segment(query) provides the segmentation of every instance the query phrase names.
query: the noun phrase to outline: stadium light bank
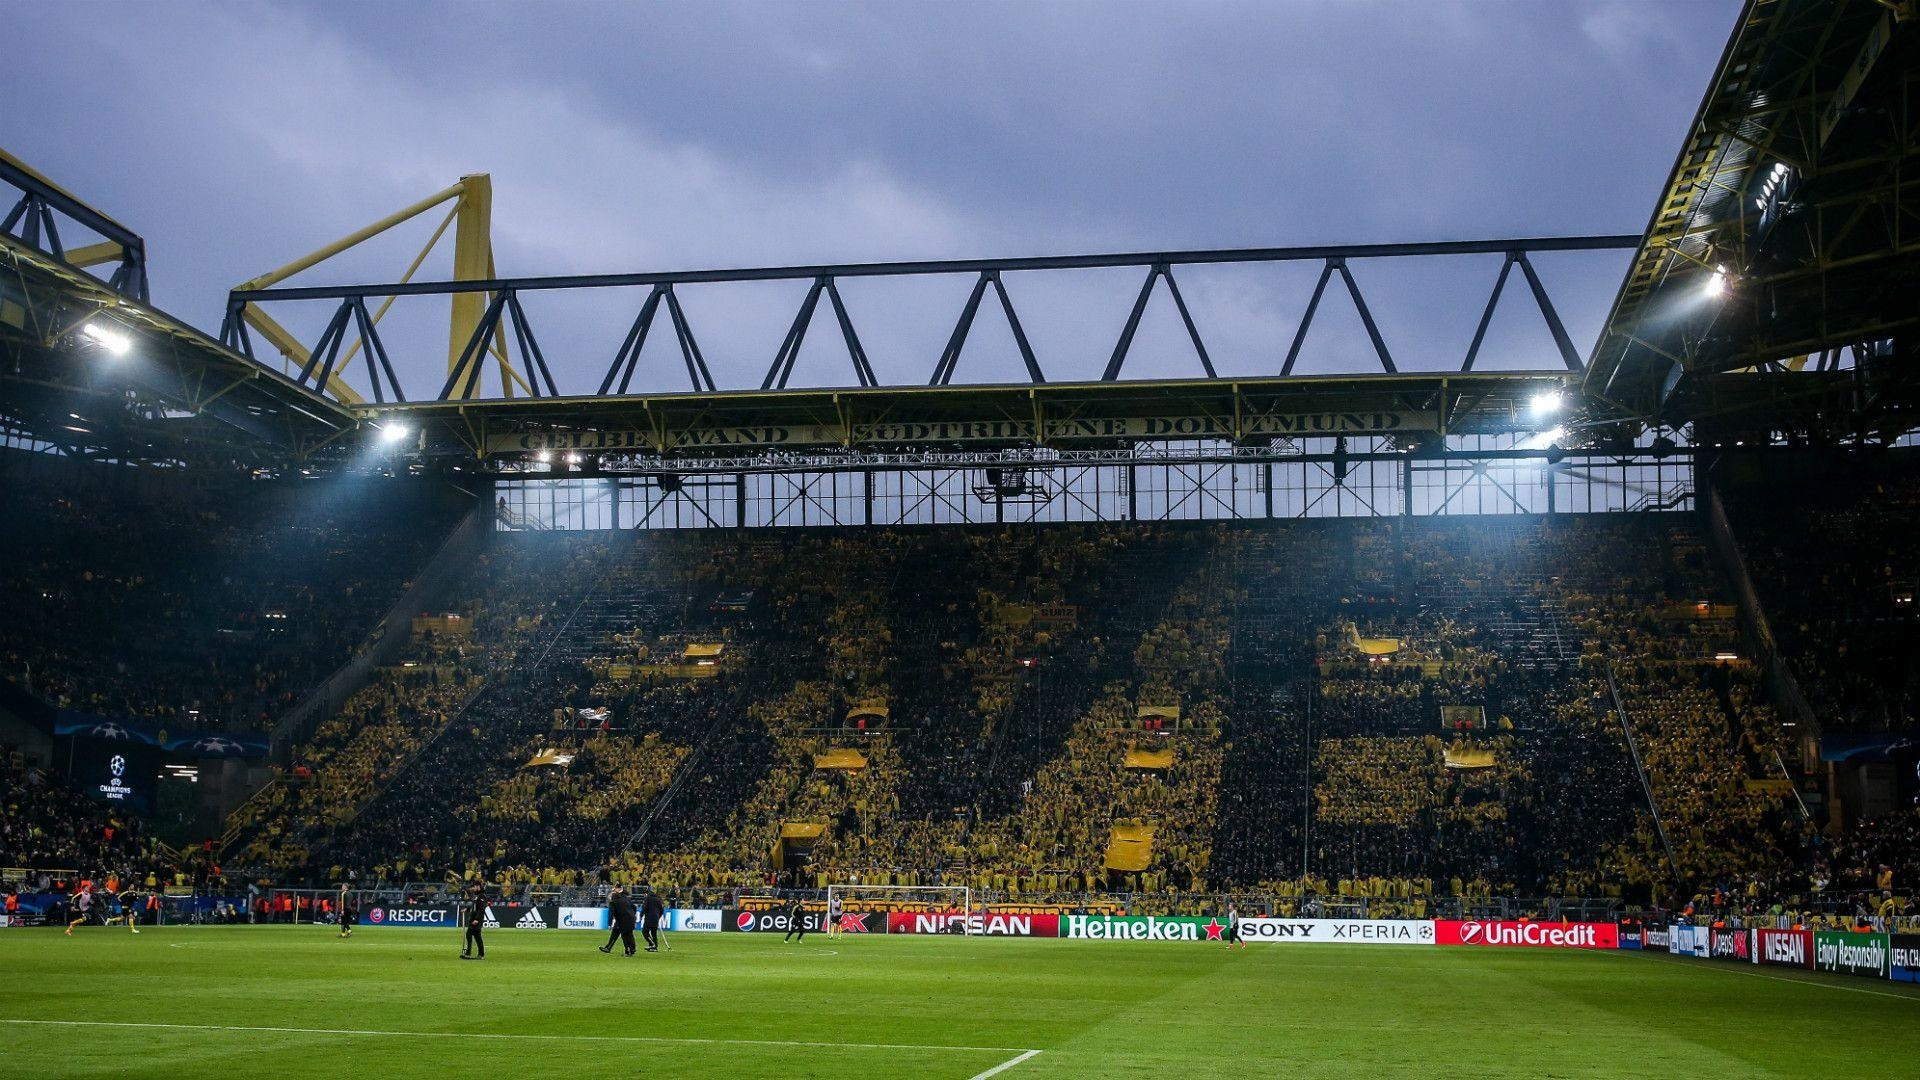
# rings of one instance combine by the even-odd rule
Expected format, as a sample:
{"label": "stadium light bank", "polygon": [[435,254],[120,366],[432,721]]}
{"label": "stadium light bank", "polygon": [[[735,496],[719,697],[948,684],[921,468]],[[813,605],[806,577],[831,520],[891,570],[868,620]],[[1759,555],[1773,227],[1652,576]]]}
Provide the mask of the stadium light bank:
{"label": "stadium light bank", "polygon": [[116,358],[124,356],[131,350],[132,338],[126,333],[99,322],[88,322],[82,328],[82,335]]}

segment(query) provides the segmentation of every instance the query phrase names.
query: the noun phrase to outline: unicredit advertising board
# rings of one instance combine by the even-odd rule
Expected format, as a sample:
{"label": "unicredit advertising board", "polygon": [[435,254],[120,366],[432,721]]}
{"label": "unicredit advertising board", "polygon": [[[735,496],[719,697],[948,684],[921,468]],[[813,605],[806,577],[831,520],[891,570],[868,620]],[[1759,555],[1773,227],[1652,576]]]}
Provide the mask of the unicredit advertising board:
{"label": "unicredit advertising board", "polygon": [[1240,938],[1249,942],[1328,944],[1431,945],[1437,943],[1434,922],[1427,920],[1354,920],[1243,918],[1238,923]]}
{"label": "unicredit advertising board", "polygon": [[1754,963],[1788,966],[1811,970],[1813,966],[1813,933],[1806,930],[1785,930],[1762,928],[1755,930],[1756,942],[1754,953]]}
{"label": "unicredit advertising board", "polygon": [[1439,945],[1464,946],[1505,946],[1618,949],[1618,926],[1613,923],[1559,923],[1482,920],[1436,920],[1434,924],[1436,940]]}
{"label": "unicredit advertising board", "polygon": [[965,934],[983,936],[1058,937],[1061,917],[1056,914],[967,914],[935,912],[918,913],[894,912],[886,915],[887,932],[893,934]]}

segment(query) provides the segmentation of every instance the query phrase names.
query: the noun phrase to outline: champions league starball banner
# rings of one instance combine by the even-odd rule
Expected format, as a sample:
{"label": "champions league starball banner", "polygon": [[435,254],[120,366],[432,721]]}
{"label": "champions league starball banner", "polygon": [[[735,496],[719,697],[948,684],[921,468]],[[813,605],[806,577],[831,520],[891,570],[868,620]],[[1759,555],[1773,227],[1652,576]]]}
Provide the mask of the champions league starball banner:
{"label": "champions league starball banner", "polygon": [[170,733],[165,727],[148,720],[111,717],[62,710],[54,717],[55,736],[92,739],[160,749],[184,757],[230,757],[263,758],[269,753],[269,738],[265,734],[253,732],[224,733],[196,732]]}

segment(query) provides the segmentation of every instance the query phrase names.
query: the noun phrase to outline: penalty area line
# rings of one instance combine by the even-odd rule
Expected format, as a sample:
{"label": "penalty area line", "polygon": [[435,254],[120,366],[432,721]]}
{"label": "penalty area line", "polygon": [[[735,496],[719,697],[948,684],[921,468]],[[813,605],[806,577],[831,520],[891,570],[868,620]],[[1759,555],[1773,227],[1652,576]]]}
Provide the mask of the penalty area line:
{"label": "penalty area line", "polygon": [[1041,1051],[1010,1047],[928,1044],[848,1043],[820,1041],[735,1039],[691,1037],[540,1034],[309,1028],[305,1027],[22,1019],[0,1019],[4,1025],[315,1035],[361,1037],[433,1038],[511,1041],[621,1043],[916,1051],[1016,1053],[1021,1056],[978,1076],[989,1077],[1035,1055]]}
{"label": "penalty area line", "polygon": [[985,1080],[1004,1072],[1040,1054],[1042,1050],[1031,1049],[1023,1052],[1017,1056],[973,1076],[968,1080]]}

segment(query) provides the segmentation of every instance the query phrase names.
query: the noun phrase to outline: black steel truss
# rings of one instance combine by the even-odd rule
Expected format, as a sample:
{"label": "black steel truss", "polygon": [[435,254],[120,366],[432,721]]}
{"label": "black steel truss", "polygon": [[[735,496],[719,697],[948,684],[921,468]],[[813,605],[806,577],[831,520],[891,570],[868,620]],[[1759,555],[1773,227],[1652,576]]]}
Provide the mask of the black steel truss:
{"label": "black steel truss", "polygon": [[0,232],[71,265],[69,249],[60,235],[58,220],[62,217],[98,235],[119,249],[117,254],[109,253],[103,261],[114,261],[116,265],[105,284],[122,295],[146,304],[149,299],[144,244],[140,236],[0,153],[0,180],[22,192],[19,198],[0,222]]}
{"label": "black steel truss", "polygon": [[1147,273],[1100,379],[1118,382],[1155,285],[1163,279],[1207,380],[1220,378],[1173,272],[1176,266],[1319,261],[1322,271],[1278,374],[1291,376],[1330,280],[1337,272],[1362,321],[1384,373],[1396,374],[1399,370],[1349,263],[1367,259],[1501,254],[1506,257],[1459,371],[1471,371],[1512,269],[1518,264],[1568,371],[1579,373],[1584,365],[1528,255],[1532,253],[1631,249],[1638,236],[1588,236],[1452,242],[1210,250],[984,260],[960,260],[801,266],[632,274],[275,288],[232,292],[222,342],[250,357],[255,354],[241,314],[248,303],[328,299],[340,304],[300,374],[300,383],[323,388],[335,367],[349,321],[380,365],[372,371],[376,400],[407,400],[365,311],[367,298],[487,293],[489,306],[439,391],[438,400],[467,399],[477,389],[485,356],[506,324],[527,364],[526,381],[534,396],[559,396],[518,296],[523,292],[648,286],[649,292],[597,389],[596,396],[629,395],[642,351],[660,307],[666,306],[693,392],[715,392],[717,388],[674,288],[682,285],[783,280],[810,280],[799,308],[761,383],[760,390],[786,389],[823,293],[830,302],[859,387],[880,386],[836,281],[842,278],[973,274],[974,284],[927,384],[950,386],[987,290],[992,288],[1033,385],[1048,381],[1004,281],[1005,273],[1142,267]]}

